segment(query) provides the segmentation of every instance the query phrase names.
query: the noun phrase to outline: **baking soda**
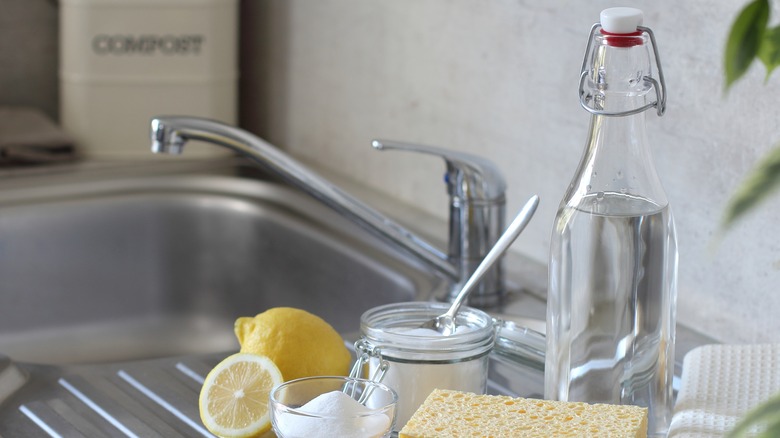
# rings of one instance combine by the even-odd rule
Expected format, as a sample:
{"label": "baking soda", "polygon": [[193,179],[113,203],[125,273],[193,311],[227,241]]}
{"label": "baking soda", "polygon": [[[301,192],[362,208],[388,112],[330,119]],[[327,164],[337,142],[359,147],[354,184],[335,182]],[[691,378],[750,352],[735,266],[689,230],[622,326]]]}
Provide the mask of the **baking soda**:
{"label": "baking soda", "polygon": [[[487,355],[479,357],[445,363],[426,362],[425,359],[413,361],[406,361],[402,358],[395,358],[391,352],[383,350],[383,358],[389,361],[389,367],[382,383],[395,390],[398,395],[397,426],[403,426],[434,389],[451,389],[481,394],[486,391],[488,359]],[[409,339],[418,348],[433,347],[434,342],[441,340],[442,334],[432,329],[422,328],[394,328],[387,331],[419,339]],[[462,334],[473,330],[473,327],[465,326],[457,326],[455,334]],[[370,373],[374,373],[379,364],[378,359],[372,358],[370,362]]]}
{"label": "baking soda", "polygon": [[361,316],[361,351],[370,352],[369,365],[366,377],[370,379],[378,378],[382,360],[387,366],[382,383],[394,390],[398,395],[395,426],[400,429],[435,388],[465,391],[480,394],[486,392],[489,360],[489,354],[495,344],[496,322],[491,316],[480,310],[464,306],[459,310],[457,317],[456,333],[446,336],[432,329],[421,329],[420,325],[446,312],[450,308],[448,303],[422,302],[388,304],[371,309]]}
{"label": "baking soda", "polygon": [[[393,333],[401,334],[409,336],[428,337],[441,337],[445,335],[433,329],[429,328],[398,328],[388,330],[388,332]],[[455,331],[449,336],[465,333],[473,330],[470,326],[460,325],[455,327]]]}
{"label": "baking soda", "polygon": [[389,430],[392,421],[387,415],[364,406],[348,395],[340,391],[332,391],[318,396],[297,409],[298,412],[313,415],[309,416],[286,412],[279,415],[276,426],[281,436],[287,438],[339,437],[348,438],[358,438],[381,437]]}

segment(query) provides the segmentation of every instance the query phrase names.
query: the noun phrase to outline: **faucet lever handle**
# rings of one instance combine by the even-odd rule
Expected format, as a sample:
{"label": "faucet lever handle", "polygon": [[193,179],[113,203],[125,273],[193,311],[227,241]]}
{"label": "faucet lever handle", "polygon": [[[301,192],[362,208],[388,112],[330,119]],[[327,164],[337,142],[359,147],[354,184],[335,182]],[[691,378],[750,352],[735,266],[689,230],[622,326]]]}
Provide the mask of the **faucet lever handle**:
{"label": "faucet lever handle", "polygon": [[455,151],[433,146],[422,145],[386,140],[372,140],[372,146],[378,150],[398,150],[414,152],[438,156],[443,158],[447,165],[446,181],[450,195],[464,201],[486,201],[491,202],[503,200],[506,189],[506,182],[498,167],[492,162],[482,157],[462,152]]}
{"label": "faucet lever handle", "polygon": [[[450,198],[448,259],[457,268],[459,279],[450,290],[450,297],[454,297],[503,232],[504,226],[506,181],[496,165],[487,159],[466,153],[448,150],[442,148],[383,140],[374,140],[371,145],[378,150],[402,150],[439,156],[445,160],[447,165],[446,181]],[[469,299],[472,305],[493,305],[499,302],[504,290],[504,286],[499,262],[487,274]]]}

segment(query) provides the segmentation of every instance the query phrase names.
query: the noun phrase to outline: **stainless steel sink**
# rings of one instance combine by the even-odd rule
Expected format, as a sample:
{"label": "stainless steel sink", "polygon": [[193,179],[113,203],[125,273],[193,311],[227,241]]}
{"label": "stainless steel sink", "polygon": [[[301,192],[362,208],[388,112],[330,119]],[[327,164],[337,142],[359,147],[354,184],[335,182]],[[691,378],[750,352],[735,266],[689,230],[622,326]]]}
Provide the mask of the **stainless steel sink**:
{"label": "stainless steel sink", "polygon": [[237,346],[232,330],[236,316],[253,315],[273,306],[291,306],[306,309],[323,317],[342,333],[357,331],[361,312],[388,302],[424,299],[443,284],[439,278],[376,243],[373,238],[312,200],[275,183],[220,176],[150,176],[97,180],[0,192],[0,352],[17,361],[53,364],[93,363],[234,350]]}
{"label": "stainless steel sink", "polygon": [[[95,174],[75,172],[75,176],[7,179],[0,187],[0,291],[0,436],[210,436],[199,423],[196,398],[204,376],[213,365],[238,348],[233,332],[235,317],[253,315],[274,306],[295,306],[322,316],[350,341],[357,339],[360,315],[369,308],[392,302],[433,299],[447,294],[447,281],[405,254],[398,253],[321,204],[285,186],[261,180],[215,175],[208,165],[205,172],[175,172],[165,163],[153,171],[104,170]],[[491,363],[490,392],[540,396],[541,372],[538,362],[522,365],[524,359],[498,354]],[[521,306],[539,313],[539,300]]]}

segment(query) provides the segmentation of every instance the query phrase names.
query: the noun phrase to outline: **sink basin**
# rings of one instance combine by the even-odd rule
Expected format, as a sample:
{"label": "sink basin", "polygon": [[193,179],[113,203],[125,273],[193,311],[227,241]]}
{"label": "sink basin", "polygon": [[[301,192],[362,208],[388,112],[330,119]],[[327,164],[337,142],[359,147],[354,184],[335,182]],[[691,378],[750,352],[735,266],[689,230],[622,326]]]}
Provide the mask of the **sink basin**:
{"label": "sink basin", "polygon": [[231,329],[236,316],[250,316],[277,305],[304,308],[323,317],[343,334],[359,330],[359,314],[372,307],[391,302],[424,299],[443,285],[441,279],[378,244],[372,237],[309,198],[278,184],[232,177],[187,175],[99,180],[0,192],[0,352],[17,361],[53,364],[93,363],[234,350],[238,347]]}

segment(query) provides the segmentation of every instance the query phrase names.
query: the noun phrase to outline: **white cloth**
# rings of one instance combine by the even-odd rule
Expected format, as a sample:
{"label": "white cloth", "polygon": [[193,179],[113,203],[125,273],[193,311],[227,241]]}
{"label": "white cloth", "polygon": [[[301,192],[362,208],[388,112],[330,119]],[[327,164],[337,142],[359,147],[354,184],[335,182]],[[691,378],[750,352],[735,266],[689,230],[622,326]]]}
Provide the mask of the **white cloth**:
{"label": "white cloth", "polygon": [[741,418],[747,411],[780,392],[780,343],[769,345],[708,345],[696,348],[688,353],[684,358],[681,386],[677,399],[670,429],[668,436],[672,438],[707,438],[724,436]]}

